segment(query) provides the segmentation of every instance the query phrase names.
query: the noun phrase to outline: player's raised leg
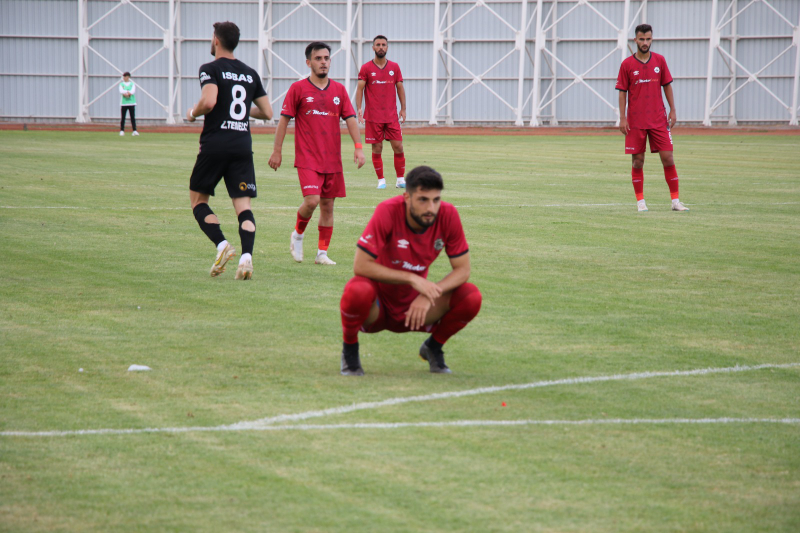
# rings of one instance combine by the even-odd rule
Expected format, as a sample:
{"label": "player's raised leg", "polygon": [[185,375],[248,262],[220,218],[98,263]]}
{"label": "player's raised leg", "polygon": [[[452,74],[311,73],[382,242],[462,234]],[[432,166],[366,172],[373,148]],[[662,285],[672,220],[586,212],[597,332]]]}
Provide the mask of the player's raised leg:
{"label": "player's raised leg", "polygon": [[224,272],[226,263],[235,255],[235,250],[228,242],[225,238],[221,230],[219,221],[217,217],[208,205],[209,195],[200,193],[195,191],[190,191],[190,198],[193,213],[201,229],[211,241],[215,244],[217,251],[214,261],[210,270],[210,276],[215,277]]}

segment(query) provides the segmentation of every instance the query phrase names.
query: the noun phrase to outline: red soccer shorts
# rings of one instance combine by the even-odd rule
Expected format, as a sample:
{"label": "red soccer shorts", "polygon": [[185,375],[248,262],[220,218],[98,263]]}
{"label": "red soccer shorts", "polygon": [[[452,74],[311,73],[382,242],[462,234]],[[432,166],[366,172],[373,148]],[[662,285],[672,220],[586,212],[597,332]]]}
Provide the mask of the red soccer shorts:
{"label": "red soccer shorts", "polygon": [[323,198],[337,198],[346,197],[345,181],[342,173],[319,173],[311,169],[297,168],[301,188],[303,196],[315,195],[319,195]]}
{"label": "red soccer shorts", "polygon": [[367,121],[365,129],[365,139],[368,144],[375,144],[380,143],[384,140],[395,140],[402,141],[402,132],[398,119],[391,123],[379,123]]}
{"label": "red soccer shorts", "polygon": [[649,136],[650,149],[652,153],[663,151],[673,151],[673,145],[671,133],[666,127],[659,129],[630,129],[625,138],[625,154],[637,154],[646,152],[646,141]]}
{"label": "red soccer shorts", "polygon": [[412,330],[405,325],[405,317],[394,317],[389,315],[386,311],[385,307],[378,298],[377,300],[379,308],[379,315],[376,321],[370,325],[361,327],[361,331],[365,333],[375,333],[386,330],[396,333],[402,333],[415,331],[418,332],[431,332],[436,324],[424,325],[418,330]]}

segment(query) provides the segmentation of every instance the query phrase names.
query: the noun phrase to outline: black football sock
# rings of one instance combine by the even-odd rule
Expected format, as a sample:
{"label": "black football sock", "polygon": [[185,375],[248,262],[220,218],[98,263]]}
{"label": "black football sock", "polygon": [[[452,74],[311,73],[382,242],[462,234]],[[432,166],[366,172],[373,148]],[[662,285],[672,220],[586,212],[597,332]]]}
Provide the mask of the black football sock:
{"label": "black football sock", "polygon": [[207,223],[205,220],[208,215],[215,215],[206,202],[195,205],[193,213],[201,229],[215,245],[217,245],[226,240],[221,230],[219,223],[213,224]]}
{"label": "black football sock", "polygon": [[245,221],[251,221],[255,227],[255,220],[251,210],[245,210],[239,214],[238,218],[239,222],[239,232],[242,248],[242,253],[252,254],[254,246],[255,234],[255,230],[251,231],[246,230],[242,227]]}
{"label": "black football sock", "polygon": [[428,346],[434,353],[438,353],[442,352],[443,344],[438,342],[434,339],[432,335],[425,341]]}
{"label": "black football sock", "polygon": [[343,342],[343,352],[345,360],[349,368],[354,369],[360,366],[359,355],[359,343],[357,342],[351,344],[349,343]]}

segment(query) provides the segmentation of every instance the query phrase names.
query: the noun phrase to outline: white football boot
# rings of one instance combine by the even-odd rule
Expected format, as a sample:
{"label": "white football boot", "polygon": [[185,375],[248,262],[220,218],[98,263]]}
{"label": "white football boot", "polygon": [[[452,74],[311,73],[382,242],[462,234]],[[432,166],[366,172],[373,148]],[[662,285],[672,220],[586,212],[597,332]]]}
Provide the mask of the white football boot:
{"label": "white football boot", "polygon": [[213,264],[210,270],[210,276],[214,277],[218,276],[224,272],[226,263],[236,254],[235,250],[228,242],[222,250],[218,251]]}
{"label": "white football boot", "polygon": [[671,209],[674,211],[689,211],[690,209],[688,208],[677,199],[673,200],[672,201],[672,205]]}
{"label": "white football boot", "polygon": [[296,262],[303,262],[303,242],[304,234],[297,234],[296,231],[293,231],[290,240],[290,251],[293,258]]}
{"label": "white football boot", "polygon": [[119,135],[122,136],[126,135],[125,134],[125,132],[124,131],[120,131]]}
{"label": "white football boot", "polygon": [[637,201],[637,206],[638,212],[647,212],[648,210],[644,199]]}
{"label": "white football boot", "polygon": [[324,265],[336,265],[336,262],[335,262],[329,258],[326,251],[318,251],[315,260],[315,264]]}
{"label": "white football boot", "polygon": [[405,180],[404,178],[400,177],[398,177],[396,183],[396,188],[402,188],[404,189],[406,187]]}
{"label": "white football boot", "polygon": [[235,280],[248,280],[252,279],[253,267],[251,259],[243,259],[239,264],[235,276]]}
{"label": "white football boot", "polygon": [[139,136],[139,135],[138,131],[133,131],[132,136]]}

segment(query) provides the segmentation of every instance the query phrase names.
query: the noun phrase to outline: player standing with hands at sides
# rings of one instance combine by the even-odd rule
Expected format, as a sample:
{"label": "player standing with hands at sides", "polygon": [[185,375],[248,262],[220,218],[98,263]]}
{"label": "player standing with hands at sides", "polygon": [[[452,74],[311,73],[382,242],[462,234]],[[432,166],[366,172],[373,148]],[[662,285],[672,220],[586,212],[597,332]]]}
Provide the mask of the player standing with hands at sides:
{"label": "player standing with hands at sides", "polygon": [[125,123],[126,119],[126,113],[130,113],[131,122],[133,131],[132,136],[139,136],[136,126],[135,116],[136,100],[135,94],[136,90],[136,84],[130,79],[131,75],[129,71],[123,74],[123,80],[119,86],[119,91],[121,95],[121,113],[120,136],[124,136]]}
{"label": "player standing with hands at sides", "polygon": [[361,168],[365,161],[356,116],[345,87],[341,84],[328,78],[331,61],[330,46],[321,42],[312,42],[305,49],[306,63],[311,72],[309,77],[292,84],[285,97],[281,111],[281,117],[275,133],[274,151],[269,160],[269,166],[277,171],[282,162],[282,147],[289,121],[295,119],[295,163],[304,200],[297,213],[296,225],[290,239],[290,253],[295,261],[302,262],[304,232],[316,208],[320,206],[320,216],[318,225],[319,237],[315,263],[322,265],[336,265],[327,255],[333,231],[333,212],[335,198],[341,198],[346,196],[342,164],[340,118],[345,121],[350,135],[355,145],[354,162]]}
{"label": "player standing with hands at sides", "polygon": [[[419,166],[407,174],[405,193],[379,203],[358,242],[354,264],[354,277],[346,284],[340,305],[344,339],[340,374],[348,376],[363,376],[359,355],[358,332],[373,333],[384,330],[395,332],[423,331],[432,333],[419,349],[419,356],[428,362],[432,373],[451,373],[444,360],[443,344],[476,317],[481,307],[482,296],[477,287],[468,282],[470,275],[470,258],[469,249],[458,213],[454,206],[441,200],[443,181],[441,175],[429,166]],[[429,267],[444,248],[453,270],[437,283],[427,280]]]}
{"label": "player standing with hands at sides", "polygon": [[[214,24],[211,52],[215,60],[200,67],[199,79],[202,90],[198,103],[186,113],[187,121],[194,122],[198,116],[206,115],[200,139],[200,149],[190,180],[190,198],[192,210],[201,229],[217,247],[217,253],[209,274],[214,277],[224,272],[227,261],[235,255],[235,251],[225,238],[220,228],[220,222],[208,204],[216,186],[223,177],[239,221],[239,232],[243,252],[234,278],[238,280],[250,280],[253,272],[252,257],[256,228],[250,200],[257,196],[249,117],[270,120],[273,112],[261,79],[256,71],[234,58],[233,51],[239,43],[240,30],[233,22],[219,22]],[[251,102],[257,106],[251,110]]]}
{"label": "player standing with hands at sides", "polygon": [[[365,141],[372,146],[372,160],[378,179],[377,189],[386,189],[383,169],[382,155],[383,139],[389,140],[394,153],[394,165],[397,178],[396,188],[405,188],[405,161],[400,122],[406,121],[406,101],[402,75],[398,64],[386,59],[388,48],[388,39],[380,34],[373,39],[373,49],[376,57],[362,66],[359,73],[357,90],[355,99],[359,122],[364,124],[366,120]],[[362,115],[362,96],[366,96],[365,110]],[[397,98],[400,102],[399,121],[396,103]]]}
{"label": "player standing with hands at sides", "polygon": [[[673,157],[673,144],[670,130],[676,122],[676,114],[672,86],[673,80],[664,57],[650,51],[652,40],[652,27],[647,24],[638,25],[635,31],[637,52],[623,61],[620,68],[616,88],[619,92],[620,130],[625,136],[625,154],[632,154],[632,180],[639,213],[648,211],[643,194],[643,171],[647,138],[649,137],[651,153],[658,152],[660,156],[672,200],[672,211],[689,211],[679,200],[679,180]],[[668,117],[664,107],[661,92],[662,87],[670,109]]]}

